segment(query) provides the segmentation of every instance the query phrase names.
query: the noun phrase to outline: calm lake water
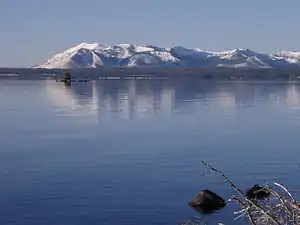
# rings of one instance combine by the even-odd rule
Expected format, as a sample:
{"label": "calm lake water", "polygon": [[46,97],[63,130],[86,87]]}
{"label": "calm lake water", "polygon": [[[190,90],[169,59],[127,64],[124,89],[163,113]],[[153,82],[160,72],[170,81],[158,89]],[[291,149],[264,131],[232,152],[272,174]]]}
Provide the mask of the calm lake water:
{"label": "calm lake water", "polygon": [[[300,159],[300,83],[226,83],[158,81],[103,81],[87,83],[78,83],[68,87],[54,81],[9,81],[1,80],[0,88],[0,224],[35,225],[97,225],[101,224],[124,225],[168,225],[181,224],[191,217],[200,215],[186,204],[202,189],[210,189],[227,199],[234,193],[221,177],[206,170],[201,163],[202,159],[225,173],[244,191],[255,183],[271,184],[275,181],[284,183],[296,196],[300,196],[300,183],[298,179]],[[230,203],[225,209],[213,215],[203,217],[202,220],[210,224],[214,224],[221,219],[229,224],[241,224],[243,221],[233,221],[235,206]]]}

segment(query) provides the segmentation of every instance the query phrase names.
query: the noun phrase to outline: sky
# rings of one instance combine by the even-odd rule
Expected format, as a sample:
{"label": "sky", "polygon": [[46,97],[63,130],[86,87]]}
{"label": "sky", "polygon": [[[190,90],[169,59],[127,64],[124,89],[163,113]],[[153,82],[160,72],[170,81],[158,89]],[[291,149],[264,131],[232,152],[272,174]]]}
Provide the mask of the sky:
{"label": "sky", "polygon": [[26,67],[43,63],[52,56],[82,42],[92,43],[97,42],[105,45],[129,43],[134,44],[151,44],[165,47],[182,46],[189,48],[197,48],[213,51],[221,51],[236,48],[248,48],[255,51],[264,52],[275,52],[283,50],[300,51],[300,30],[299,26],[300,16],[300,0],[184,0],[38,0],[0,0],[0,67]]}

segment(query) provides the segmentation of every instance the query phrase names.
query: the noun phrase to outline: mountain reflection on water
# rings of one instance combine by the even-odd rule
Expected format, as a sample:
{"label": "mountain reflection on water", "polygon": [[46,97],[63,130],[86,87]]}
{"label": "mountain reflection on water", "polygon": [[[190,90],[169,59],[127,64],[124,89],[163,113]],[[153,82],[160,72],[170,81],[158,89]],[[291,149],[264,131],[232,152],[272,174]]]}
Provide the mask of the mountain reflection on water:
{"label": "mountain reflection on water", "polygon": [[122,118],[130,120],[148,118],[185,112],[196,112],[208,103],[213,104],[223,110],[233,110],[239,107],[247,107],[255,105],[257,102],[264,99],[274,103],[278,102],[286,104],[292,107],[300,105],[300,83],[258,83],[244,82],[236,83],[232,82],[224,83],[194,82],[186,81],[139,81],[135,80],[125,81],[108,80],[88,83],[74,83],[70,86],[66,86],[61,83],[57,83],[52,81],[47,81],[45,84],[47,92],[53,103],[67,113],[76,114],[86,116],[93,116],[98,119],[106,112],[113,112]]}

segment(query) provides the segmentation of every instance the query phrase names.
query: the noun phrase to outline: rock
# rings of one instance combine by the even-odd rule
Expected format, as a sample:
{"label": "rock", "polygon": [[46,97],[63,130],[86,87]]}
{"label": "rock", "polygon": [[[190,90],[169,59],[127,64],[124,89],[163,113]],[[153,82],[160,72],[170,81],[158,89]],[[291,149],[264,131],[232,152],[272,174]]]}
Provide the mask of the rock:
{"label": "rock", "polygon": [[199,212],[203,214],[209,214],[214,212],[225,207],[226,205],[226,203],[224,199],[213,192],[209,190],[203,190],[191,201],[187,204],[189,205]]}
{"label": "rock", "polygon": [[254,186],[247,191],[246,195],[249,199],[253,199],[262,200],[267,199],[270,195],[271,194],[269,190],[267,188],[261,187],[257,184],[254,185]]}

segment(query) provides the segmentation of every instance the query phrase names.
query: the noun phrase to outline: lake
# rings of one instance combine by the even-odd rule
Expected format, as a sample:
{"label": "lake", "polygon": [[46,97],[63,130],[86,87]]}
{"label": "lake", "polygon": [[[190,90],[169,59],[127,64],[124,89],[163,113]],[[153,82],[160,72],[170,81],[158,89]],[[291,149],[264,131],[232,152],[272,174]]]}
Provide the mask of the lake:
{"label": "lake", "polygon": [[[260,82],[222,82],[172,81],[168,80],[156,81],[130,80],[126,81],[108,80],[86,83],[74,83],[69,87],[51,80],[43,81],[23,81],[1,80],[0,89],[0,224],[31,225],[97,225],[101,224],[122,225],[166,225],[181,224],[189,218],[200,215],[186,204],[203,189],[211,189],[227,200],[235,193],[220,176],[211,172],[202,165],[200,161],[205,161],[223,172],[244,191],[254,184],[271,184],[275,181],[285,184],[294,195],[300,197],[300,183],[298,179],[300,160],[300,83]],[[242,220],[234,221],[233,211],[237,208],[231,202],[225,209],[214,214],[203,216],[202,221],[212,225],[221,220],[229,224],[242,224]]]}

